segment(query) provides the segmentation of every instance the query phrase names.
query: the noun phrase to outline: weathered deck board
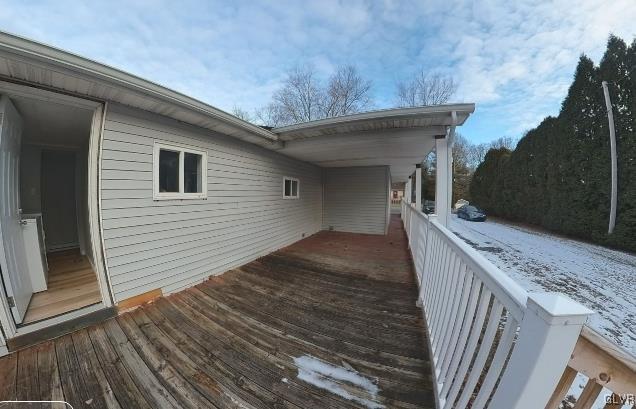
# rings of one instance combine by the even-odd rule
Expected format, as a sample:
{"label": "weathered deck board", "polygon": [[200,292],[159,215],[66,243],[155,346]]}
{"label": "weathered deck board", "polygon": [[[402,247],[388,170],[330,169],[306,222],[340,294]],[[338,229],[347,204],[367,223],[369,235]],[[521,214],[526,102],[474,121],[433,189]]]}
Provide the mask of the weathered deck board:
{"label": "weathered deck board", "polygon": [[[0,359],[0,400],[23,399],[67,399],[75,408],[254,408],[301,409],[386,407],[391,408],[433,408],[433,390],[420,310],[415,307],[416,287],[399,219],[393,222],[388,236],[375,236],[322,232],[285,249],[214,278],[196,287],[157,300],[109,321],[20,351]],[[365,387],[324,374],[310,378],[300,375],[307,367],[297,367],[303,359],[329,365],[337,371],[362,376],[378,388],[374,397],[372,387]]]}

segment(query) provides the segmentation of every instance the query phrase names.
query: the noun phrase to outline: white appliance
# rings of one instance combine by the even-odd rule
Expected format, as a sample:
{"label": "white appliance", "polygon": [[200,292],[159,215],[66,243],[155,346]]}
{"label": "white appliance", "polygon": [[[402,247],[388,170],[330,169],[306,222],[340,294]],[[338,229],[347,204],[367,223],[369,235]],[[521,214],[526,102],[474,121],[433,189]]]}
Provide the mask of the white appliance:
{"label": "white appliance", "polygon": [[41,213],[35,213],[33,214],[23,214],[21,223],[23,231],[24,247],[25,245],[27,267],[34,293],[47,290],[48,270],[48,264],[46,256],[45,238]]}

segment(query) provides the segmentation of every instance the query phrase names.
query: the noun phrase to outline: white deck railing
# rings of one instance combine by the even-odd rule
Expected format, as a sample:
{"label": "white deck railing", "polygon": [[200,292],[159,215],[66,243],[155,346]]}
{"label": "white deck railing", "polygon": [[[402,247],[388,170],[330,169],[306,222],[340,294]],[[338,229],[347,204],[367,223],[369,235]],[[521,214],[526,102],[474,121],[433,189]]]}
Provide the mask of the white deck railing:
{"label": "white deck railing", "polygon": [[438,408],[544,409],[551,398],[568,363],[590,310],[562,295],[553,293],[529,294],[513,280],[437,221],[435,215],[425,215],[406,202],[402,202],[402,215],[420,288],[418,302],[423,308],[432,360]]}

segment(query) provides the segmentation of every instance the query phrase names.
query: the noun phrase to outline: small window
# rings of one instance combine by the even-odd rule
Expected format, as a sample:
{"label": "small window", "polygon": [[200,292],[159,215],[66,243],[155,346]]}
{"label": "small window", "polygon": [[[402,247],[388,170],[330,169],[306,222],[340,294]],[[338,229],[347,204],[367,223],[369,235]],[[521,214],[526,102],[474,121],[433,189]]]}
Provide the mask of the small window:
{"label": "small window", "polygon": [[299,180],[294,178],[288,177],[284,177],[283,184],[283,199],[299,199]]}
{"label": "small window", "polygon": [[207,176],[207,153],[184,147],[167,145],[156,143],[154,149],[153,161],[154,165],[153,176],[154,182],[153,195],[155,200],[168,199],[199,199],[207,197],[207,188],[206,184]]}

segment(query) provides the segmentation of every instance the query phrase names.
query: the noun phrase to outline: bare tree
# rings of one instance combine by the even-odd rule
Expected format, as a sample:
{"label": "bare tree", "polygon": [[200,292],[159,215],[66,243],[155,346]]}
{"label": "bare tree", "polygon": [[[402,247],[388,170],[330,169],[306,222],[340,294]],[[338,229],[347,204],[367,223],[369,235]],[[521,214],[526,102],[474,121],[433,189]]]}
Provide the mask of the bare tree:
{"label": "bare tree", "polygon": [[325,85],[319,81],[312,66],[299,66],[289,71],[281,88],[275,92],[270,103],[255,112],[256,120],[263,125],[274,127],[359,112],[370,107],[372,103],[370,94],[371,82],[362,78],[355,66],[343,66],[338,68]]}
{"label": "bare tree", "polygon": [[354,65],[340,66],[335,73],[330,78],[323,98],[321,114],[325,117],[331,117],[356,113],[368,109],[371,104],[370,90],[371,88],[371,81],[363,79]]}
{"label": "bare tree", "polygon": [[402,81],[397,84],[397,105],[400,107],[408,107],[434,105],[445,104],[453,95],[457,89],[457,85],[452,77],[439,74],[429,74],[423,69],[411,79],[407,81]]}
{"label": "bare tree", "polygon": [[299,66],[289,71],[282,88],[275,92],[272,102],[282,123],[289,124],[309,121],[321,118],[321,110],[322,92],[316,76],[315,71],[312,66]]}
{"label": "bare tree", "polygon": [[455,171],[464,174],[470,173],[469,158],[469,152],[471,145],[469,141],[459,133],[456,133],[455,138],[452,149],[453,166]]}
{"label": "bare tree", "polygon": [[260,108],[255,110],[254,116],[257,123],[263,126],[272,128],[285,125],[289,123],[283,120],[283,115],[278,107],[275,103],[272,102]]}
{"label": "bare tree", "polygon": [[236,105],[232,108],[232,114],[236,117],[243,120],[248,122],[252,122],[252,117],[249,113],[249,112]]}
{"label": "bare tree", "polygon": [[518,142],[518,140],[514,138],[506,136],[504,136],[492,141],[489,145],[489,149],[494,149],[505,148],[509,150],[514,150]]}
{"label": "bare tree", "polygon": [[467,166],[472,173],[484,160],[487,153],[490,149],[494,149],[505,148],[509,150],[514,150],[517,144],[518,140],[514,138],[503,136],[488,143],[472,144],[468,143],[467,146],[466,156],[467,160]]}
{"label": "bare tree", "polygon": [[485,158],[485,156],[489,149],[488,145],[484,143],[474,144],[469,145],[468,150],[468,157],[467,155],[468,162],[468,166],[471,170],[472,173]]}

